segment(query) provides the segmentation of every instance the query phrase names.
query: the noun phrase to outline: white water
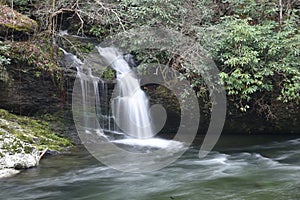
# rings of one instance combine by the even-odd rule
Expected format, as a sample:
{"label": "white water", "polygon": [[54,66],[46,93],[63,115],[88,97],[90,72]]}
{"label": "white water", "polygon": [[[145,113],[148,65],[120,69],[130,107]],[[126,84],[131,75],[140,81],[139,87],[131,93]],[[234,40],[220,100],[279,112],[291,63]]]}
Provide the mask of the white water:
{"label": "white water", "polygon": [[[80,139],[87,144],[94,143],[99,149],[99,153],[104,152],[100,146],[104,143],[111,144],[116,147],[120,147],[124,150],[131,152],[136,152],[141,153],[158,151],[158,149],[171,153],[163,155],[160,159],[164,160],[177,153],[186,149],[186,146],[181,142],[157,138],[154,138],[154,134],[151,121],[149,101],[145,93],[140,88],[139,81],[135,73],[124,59],[121,53],[114,48],[104,48],[98,47],[98,53],[94,55],[96,66],[88,59],[83,65],[77,57],[69,56],[76,63],[80,63],[76,66],[77,70],[77,78],[74,85],[72,101],[73,115],[76,127],[78,131]],[[98,71],[102,71],[107,65],[117,71],[116,84],[113,84],[93,75]],[[141,161],[135,157],[132,159],[132,165],[130,169],[136,169],[147,162]],[[109,159],[116,160],[123,159],[114,154]],[[111,91],[114,85],[114,92]],[[94,145],[91,150],[94,151]]]}
{"label": "white water", "polygon": [[183,143],[176,141],[170,140],[172,141],[157,138],[143,139],[138,139],[132,138],[130,139],[126,139],[116,140],[112,141],[115,143],[128,145],[133,146],[137,146],[155,148],[160,148],[167,149],[167,148],[171,149],[175,151],[177,149],[173,149],[176,148],[179,150],[180,150],[184,147]]}
{"label": "white water", "polygon": [[[0,186],[0,199],[21,200],[44,199],[48,200],[63,199],[97,199],[118,200],[122,199],[139,200],[161,200],[165,199],[196,200],[202,199],[211,200],[253,200],[280,200],[284,199],[293,200],[300,200],[300,139],[285,141],[277,140],[275,135],[267,135],[268,141],[273,141],[272,143],[264,142],[254,146],[241,146],[232,142],[232,136],[224,137],[224,144],[232,144],[227,147],[221,147],[222,152],[213,151],[208,156],[201,160],[198,159],[198,147],[189,149],[180,159],[168,167],[158,171],[144,174],[131,174],[117,171],[100,164],[82,149],[76,149],[73,153],[42,160],[42,164],[35,168],[23,171],[19,175],[4,181]],[[260,141],[260,136],[254,135],[249,139],[243,135],[237,137],[242,144]],[[133,167],[128,162],[128,168]]]}
{"label": "white water", "polygon": [[108,86],[106,82],[99,77],[94,76],[92,70],[89,66],[84,64],[75,56],[63,50],[67,58],[67,62],[72,64],[72,67],[77,67],[77,76],[80,81],[80,88],[83,107],[82,110],[82,116],[84,123],[85,130],[98,129],[91,117],[91,109],[95,109],[98,121],[100,126],[105,132],[123,134],[135,138],[152,138],[154,135],[152,129],[151,119],[149,105],[149,101],[145,93],[140,88],[139,81],[135,73],[124,59],[121,52],[112,47],[106,48],[97,47],[99,55],[99,61],[103,66],[98,67],[108,66],[117,71],[117,83],[112,94],[109,93]]}
{"label": "white water", "polygon": [[114,96],[111,102],[112,110],[115,122],[122,131],[131,136],[137,138],[150,138],[154,136],[152,129],[149,105],[149,101],[145,93],[140,89],[140,85],[135,73],[129,66],[129,65],[124,59],[121,53],[116,49],[111,47],[105,48],[97,47],[98,52],[103,59],[103,61],[106,65],[108,64],[117,71],[117,83]]}

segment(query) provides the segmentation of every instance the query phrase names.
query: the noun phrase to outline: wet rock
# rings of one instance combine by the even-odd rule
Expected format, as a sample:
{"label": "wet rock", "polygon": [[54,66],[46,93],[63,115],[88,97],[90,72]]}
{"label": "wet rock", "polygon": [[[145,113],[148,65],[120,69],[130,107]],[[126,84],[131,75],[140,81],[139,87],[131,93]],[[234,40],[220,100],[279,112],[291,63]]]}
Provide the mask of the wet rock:
{"label": "wet rock", "polygon": [[52,150],[48,149],[45,154],[44,157],[48,157],[60,155],[61,153],[61,152],[54,150]]}
{"label": "wet rock", "polygon": [[0,65],[0,84],[3,85],[1,84],[6,84],[8,81],[9,80],[9,76],[7,72],[5,67]]}
{"label": "wet rock", "polygon": [[44,73],[39,77],[36,76],[35,71],[31,69],[31,66],[27,66],[17,63],[17,64],[6,66],[7,81],[0,84],[0,102],[1,108],[9,111],[16,114],[21,114],[26,113],[26,115],[33,115],[37,113],[52,113],[56,112],[59,108],[61,101],[57,94],[57,87],[55,87],[52,77],[48,74]]}

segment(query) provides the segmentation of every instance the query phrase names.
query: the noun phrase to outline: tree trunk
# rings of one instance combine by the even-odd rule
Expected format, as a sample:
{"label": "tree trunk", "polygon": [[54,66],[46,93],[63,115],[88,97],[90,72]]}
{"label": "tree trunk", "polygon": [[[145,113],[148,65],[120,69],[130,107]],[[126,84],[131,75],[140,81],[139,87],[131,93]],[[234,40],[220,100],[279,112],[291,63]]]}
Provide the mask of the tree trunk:
{"label": "tree trunk", "polygon": [[282,0],[279,0],[279,19],[280,25],[282,25],[283,11]]}

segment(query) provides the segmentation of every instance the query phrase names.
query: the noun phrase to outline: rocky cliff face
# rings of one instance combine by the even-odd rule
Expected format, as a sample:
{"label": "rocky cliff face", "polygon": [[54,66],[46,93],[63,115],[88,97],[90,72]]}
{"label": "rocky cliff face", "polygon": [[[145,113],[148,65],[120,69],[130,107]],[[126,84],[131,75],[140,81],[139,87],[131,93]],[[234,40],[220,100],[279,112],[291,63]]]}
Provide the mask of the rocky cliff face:
{"label": "rocky cliff face", "polygon": [[[41,157],[46,151],[53,152],[61,151],[72,145],[70,141],[61,137],[50,128],[49,124],[43,121],[27,117],[23,117],[11,114],[13,113],[27,116],[49,114],[57,112],[62,104],[61,92],[64,87],[59,83],[63,83],[62,76],[60,76],[60,69],[56,58],[57,54],[53,53],[55,49],[49,45],[52,42],[42,36],[35,39],[30,39],[30,34],[36,30],[38,26],[36,22],[28,17],[0,3],[0,58],[7,61],[0,63],[0,179],[11,176],[20,172],[20,170],[37,166]],[[57,119],[56,123],[60,123]]]}
{"label": "rocky cliff face", "polygon": [[[57,63],[48,46],[49,41],[40,39],[36,40],[20,41],[25,38],[15,36],[21,33],[28,36],[38,28],[37,22],[5,5],[0,4],[0,39],[12,39],[10,40],[5,40],[2,44],[8,47],[4,50],[0,50],[0,55],[9,58],[11,61],[10,65],[0,66],[0,107],[10,111],[14,113],[30,115],[34,114],[39,111],[42,112],[54,112],[59,104],[59,99],[57,93],[57,86],[54,78],[56,74],[53,70],[57,68]],[[12,32],[15,37],[12,38],[6,34]],[[19,41],[12,41],[16,39]]]}
{"label": "rocky cliff face", "polygon": [[38,112],[41,113],[51,113],[56,112],[60,105],[60,100],[57,94],[57,89],[50,74],[40,72],[39,76],[37,76],[36,71],[32,70],[31,66],[22,65],[19,63],[14,63],[6,67],[6,72],[7,81],[0,81],[0,102],[1,108],[8,110],[14,113],[21,114],[32,115]]}

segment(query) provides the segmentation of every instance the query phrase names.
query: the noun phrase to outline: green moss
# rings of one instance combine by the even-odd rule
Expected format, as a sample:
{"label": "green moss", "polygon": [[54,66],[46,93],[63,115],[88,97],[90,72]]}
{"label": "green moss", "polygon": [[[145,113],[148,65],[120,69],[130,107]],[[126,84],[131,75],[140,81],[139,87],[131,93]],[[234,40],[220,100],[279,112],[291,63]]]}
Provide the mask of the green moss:
{"label": "green moss", "polygon": [[[9,132],[19,139],[27,143],[31,144],[35,146],[40,150],[46,149],[46,148],[54,150],[58,150],[60,151],[67,147],[71,146],[72,144],[68,139],[61,137],[54,132],[51,128],[48,122],[43,121],[34,119],[27,117],[14,115],[4,110],[0,109],[0,117],[6,121],[0,120],[0,127]],[[18,148],[16,142],[16,146],[12,147],[14,150]],[[29,149],[26,150],[30,151]]]}
{"label": "green moss", "polygon": [[3,145],[3,147],[1,148],[5,149],[10,152],[17,153],[22,153],[22,149],[23,147],[20,143],[15,140],[14,142],[9,145]]}
{"label": "green moss", "polygon": [[106,69],[102,74],[102,78],[105,80],[110,81],[115,79],[116,75],[116,74],[115,70],[114,70],[110,68],[106,68]]}

